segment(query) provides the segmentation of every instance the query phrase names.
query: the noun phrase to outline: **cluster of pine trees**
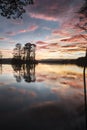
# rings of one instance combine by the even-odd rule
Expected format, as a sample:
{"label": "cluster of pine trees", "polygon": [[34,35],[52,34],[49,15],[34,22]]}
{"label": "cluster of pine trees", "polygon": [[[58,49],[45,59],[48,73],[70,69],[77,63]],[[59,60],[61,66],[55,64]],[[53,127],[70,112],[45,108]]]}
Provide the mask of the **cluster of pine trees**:
{"label": "cluster of pine trees", "polygon": [[18,42],[13,50],[13,59],[15,59],[20,60],[18,59],[23,60],[35,60],[35,51],[36,45],[35,44],[27,43],[22,47],[23,46],[19,43]]}

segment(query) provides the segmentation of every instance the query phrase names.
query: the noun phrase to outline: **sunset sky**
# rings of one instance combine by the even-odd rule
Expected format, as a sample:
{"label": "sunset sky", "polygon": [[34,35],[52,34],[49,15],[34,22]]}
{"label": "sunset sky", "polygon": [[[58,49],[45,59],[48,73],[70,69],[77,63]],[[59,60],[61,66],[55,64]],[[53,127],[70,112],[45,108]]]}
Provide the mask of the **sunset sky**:
{"label": "sunset sky", "polygon": [[82,56],[84,56],[85,52],[85,48],[87,45],[87,43],[86,40],[79,34],[83,34],[86,38],[87,37],[87,33],[86,35],[85,31],[80,29],[75,26],[79,21],[79,17],[77,12],[83,3],[85,1],[81,0],[34,0],[34,5],[30,5],[26,7],[26,14],[23,15],[23,19],[17,19],[15,20],[11,19],[7,19],[3,17],[0,16],[0,51],[1,49],[4,56],[2,57],[12,57],[12,50],[15,46],[16,43],[20,43],[23,45],[28,42],[31,42],[37,45],[36,50],[36,58],[39,59],[47,59],[52,58],[56,59],[63,58],[76,58]]}

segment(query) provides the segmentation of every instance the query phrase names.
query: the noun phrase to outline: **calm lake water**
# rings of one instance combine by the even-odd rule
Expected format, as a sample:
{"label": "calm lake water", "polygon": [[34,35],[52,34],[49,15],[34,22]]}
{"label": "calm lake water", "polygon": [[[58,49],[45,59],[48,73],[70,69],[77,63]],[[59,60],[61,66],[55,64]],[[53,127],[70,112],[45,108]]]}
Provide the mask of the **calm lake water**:
{"label": "calm lake water", "polygon": [[[28,66],[26,65],[18,66],[4,65],[0,65],[0,126],[13,129],[14,128],[20,128],[26,130],[49,130],[86,130],[87,114],[86,115],[87,110],[86,105],[86,93],[84,93],[84,87],[83,68],[75,65],[53,65],[39,64],[35,66],[33,65]],[[87,82],[87,68],[86,70],[85,77]]]}

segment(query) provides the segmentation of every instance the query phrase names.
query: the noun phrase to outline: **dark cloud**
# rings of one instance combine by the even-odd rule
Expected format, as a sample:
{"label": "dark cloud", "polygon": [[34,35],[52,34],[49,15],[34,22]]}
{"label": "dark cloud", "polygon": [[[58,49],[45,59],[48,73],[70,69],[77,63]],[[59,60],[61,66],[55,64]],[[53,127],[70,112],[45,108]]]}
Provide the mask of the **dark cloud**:
{"label": "dark cloud", "polygon": [[10,36],[16,35],[15,32],[9,31],[5,33]]}

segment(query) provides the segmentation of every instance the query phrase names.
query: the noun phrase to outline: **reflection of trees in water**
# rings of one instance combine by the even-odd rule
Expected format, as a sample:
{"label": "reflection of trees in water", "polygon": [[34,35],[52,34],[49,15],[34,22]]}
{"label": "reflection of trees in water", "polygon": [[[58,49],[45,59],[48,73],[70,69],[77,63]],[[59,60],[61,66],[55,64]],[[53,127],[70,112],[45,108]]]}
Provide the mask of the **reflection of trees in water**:
{"label": "reflection of trees in water", "polygon": [[2,64],[0,64],[0,74],[2,74]]}
{"label": "reflection of trees in water", "polygon": [[14,70],[14,77],[15,77],[17,82],[21,82],[22,78],[26,81],[24,82],[34,82],[35,80],[35,64],[26,64],[18,65],[20,64],[16,64],[12,65],[12,66]]}
{"label": "reflection of trees in water", "polygon": [[29,64],[31,65],[25,64],[23,66],[23,78],[24,78],[26,82],[34,82],[35,80],[35,64]]}
{"label": "reflection of trees in water", "polygon": [[16,65],[12,65],[12,66],[14,70],[14,77],[15,77],[17,82],[21,82],[21,65],[17,64]]}

